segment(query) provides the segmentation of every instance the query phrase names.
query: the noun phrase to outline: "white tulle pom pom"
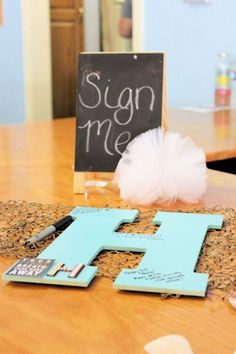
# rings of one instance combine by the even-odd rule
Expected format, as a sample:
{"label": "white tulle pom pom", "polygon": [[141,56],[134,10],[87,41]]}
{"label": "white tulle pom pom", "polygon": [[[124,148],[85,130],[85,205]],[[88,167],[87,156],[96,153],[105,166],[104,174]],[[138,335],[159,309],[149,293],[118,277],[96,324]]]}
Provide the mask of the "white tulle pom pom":
{"label": "white tulle pom pom", "polygon": [[207,185],[207,173],[205,155],[202,149],[195,145],[193,141],[189,138],[173,132],[164,132],[160,127],[146,132],[138,136],[132,141],[128,145],[119,162],[115,172],[115,177],[114,181],[118,184],[122,198],[127,201],[141,205],[149,205],[155,203],[173,203],[178,200],[189,203],[196,203],[206,191]]}

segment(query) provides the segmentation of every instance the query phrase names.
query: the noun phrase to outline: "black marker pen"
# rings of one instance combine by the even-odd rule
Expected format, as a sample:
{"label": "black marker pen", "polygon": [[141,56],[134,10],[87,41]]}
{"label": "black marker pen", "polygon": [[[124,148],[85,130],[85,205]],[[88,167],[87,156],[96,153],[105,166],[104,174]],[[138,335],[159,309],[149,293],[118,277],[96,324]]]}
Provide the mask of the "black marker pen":
{"label": "black marker pen", "polygon": [[26,246],[29,246],[38,242],[42,240],[51,235],[57,231],[61,231],[67,228],[73,221],[74,220],[71,215],[68,215],[63,218],[59,220],[34,236],[27,240],[25,243]]}

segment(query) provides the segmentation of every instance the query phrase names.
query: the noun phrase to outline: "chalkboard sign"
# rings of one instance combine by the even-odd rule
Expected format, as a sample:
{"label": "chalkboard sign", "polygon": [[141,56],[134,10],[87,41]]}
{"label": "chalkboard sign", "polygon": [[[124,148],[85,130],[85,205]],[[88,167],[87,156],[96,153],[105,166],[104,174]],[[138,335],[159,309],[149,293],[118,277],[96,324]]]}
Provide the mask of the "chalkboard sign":
{"label": "chalkboard sign", "polygon": [[128,143],[135,137],[141,133],[153,128],[161,126],[163,121],[163,111],[165,95],[164,88],[164,53],[81,53],[79,59],[77,97],[75,163],[75,172],[114,172],[120,158]]}

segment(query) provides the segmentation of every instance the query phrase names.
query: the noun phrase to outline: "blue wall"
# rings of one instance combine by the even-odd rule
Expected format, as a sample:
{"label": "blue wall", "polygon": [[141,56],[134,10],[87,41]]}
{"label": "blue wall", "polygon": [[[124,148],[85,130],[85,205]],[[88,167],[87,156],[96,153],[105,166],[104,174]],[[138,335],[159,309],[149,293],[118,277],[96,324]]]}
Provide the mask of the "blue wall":
{"label": "blue wall", "polygon": [[225,51],[229,53],[236,59],[236,0],[211,0],[211,4],[189,4],[181,0],[144,0],[144,51],[166,51],[167,55],[167,91],[168,103],[170,107],[174,107],[190,105],[197,105],[214,104],[214,98],[215,70],[217,62],[217,54],[221,51]]}
{"label": "blue wall", "polygon": [[5,0],[3,6],[4,13],[3,18],[3,26],[0,26],[0,123],[10,123],[23,121],[25,116],[24,97],[24,88],[23,65],[22,31],[21,28],[21,0]]}

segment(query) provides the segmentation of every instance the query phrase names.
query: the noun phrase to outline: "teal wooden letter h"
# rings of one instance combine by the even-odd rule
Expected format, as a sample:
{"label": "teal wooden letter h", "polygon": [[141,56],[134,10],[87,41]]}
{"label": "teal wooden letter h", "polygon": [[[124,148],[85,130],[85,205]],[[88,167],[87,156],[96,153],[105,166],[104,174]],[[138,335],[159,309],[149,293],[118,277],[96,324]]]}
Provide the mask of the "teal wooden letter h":
{"label": "teal wooden letter h", "polygon": [[66,272],[59,272],[53,281],[44,276],[44,282],[87,287],[99,269],[90,265],[94,258],[103,250],[117,250],[146,252],[137,269],[123,269],[114,282],[114,288],[128,290],[204,296],[206,291],[208,280],[208,275],[194,272],[204,239],[208,229],[218,229],[222,227],[223,215],[196,214],[188,213],[158,212],[154,218],[153,223],[161,226],[154,235],[121,233],[115,231],[123,222],[133,222],[138,214],[138,210],[105,209],[91,208],[75,208],[71,213],[75,220],[49,247],[40,254],[38,258],[52,258],[72,268],[79,263],[86,265],[76,278],[68,280]]}

